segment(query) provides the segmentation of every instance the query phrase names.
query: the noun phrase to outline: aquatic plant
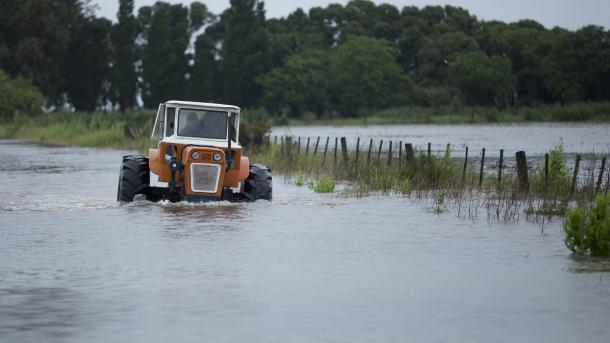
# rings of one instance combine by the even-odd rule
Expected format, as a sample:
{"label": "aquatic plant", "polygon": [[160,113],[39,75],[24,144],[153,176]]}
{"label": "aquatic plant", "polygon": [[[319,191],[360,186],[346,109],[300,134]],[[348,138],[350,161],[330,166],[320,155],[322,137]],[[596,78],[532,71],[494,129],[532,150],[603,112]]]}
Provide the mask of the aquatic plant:
{"label": "aquatic plant", "polygon": [[570,174],[567,165],[563,146],[563,142],[548,151],[549,160],[548,167],[548,188],[545,184],[545,170],[541,168],[534,181],[536,189],[540,192],[545,191],[554,194],[563,194],[568,192],[570,188]]}
{"label": "aquatic plant", "polygon": [[318,181],[313,188],[315,192],[320,193],[333,193],[336,185],[335,180],[328,176],[322,176]]}
{"label": "aquatic plant", "polygon": [[565,245],[577,255],[603,256],[606,257],[610,256],[610,195],[598,196],[593,203],[580,206],[568,211],[564,225],[565,235]]}

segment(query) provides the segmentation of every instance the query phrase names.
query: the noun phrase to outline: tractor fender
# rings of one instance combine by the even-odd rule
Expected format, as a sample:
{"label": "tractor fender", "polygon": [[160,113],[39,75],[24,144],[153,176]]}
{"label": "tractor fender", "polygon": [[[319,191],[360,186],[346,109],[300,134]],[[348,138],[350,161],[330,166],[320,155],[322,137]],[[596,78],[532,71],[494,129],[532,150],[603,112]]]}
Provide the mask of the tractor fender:
{"label": "tractor fender", "polygon": [[239,182],[243,181],[248,178],[249,174],[249,168],[250,166],[249,162],[249,158],[244,156],[241,156],[240,162],[240,166],[238,176],[238,180]]}

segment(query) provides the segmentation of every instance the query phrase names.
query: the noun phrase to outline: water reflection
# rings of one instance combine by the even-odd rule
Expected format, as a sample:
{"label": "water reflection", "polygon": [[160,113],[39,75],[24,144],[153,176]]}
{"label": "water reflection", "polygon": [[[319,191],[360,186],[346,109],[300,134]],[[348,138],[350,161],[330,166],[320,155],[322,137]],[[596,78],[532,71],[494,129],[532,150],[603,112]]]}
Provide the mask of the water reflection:
{"label": "water reflection", "polygon": [[82,326],[80,310],[82,301],[80,295],[66,288],[59,287],[37,288],[0,288],[0,337],[5,337],[11,342],[11,335],[15,335],[13,342],[24,341],[24,335],[33,336],[61,338],[69,335],[72,328]]}
{"label": "water reflection", "polygon": [[570,255],[571,264],[568,266],[567,270],[574,273],[610,273],[610,258],[605,258],[584,256]]}

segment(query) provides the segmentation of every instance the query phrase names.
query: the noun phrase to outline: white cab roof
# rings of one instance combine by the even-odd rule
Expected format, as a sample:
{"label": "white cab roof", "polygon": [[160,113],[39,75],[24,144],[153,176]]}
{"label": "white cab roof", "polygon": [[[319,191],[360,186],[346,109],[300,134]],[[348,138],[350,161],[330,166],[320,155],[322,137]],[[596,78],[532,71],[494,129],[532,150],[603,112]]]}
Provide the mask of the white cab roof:
{"label": "white cab roof", "polygon": [[216,109],[220,110],[236,112],[240,112],[241,109],[239,107],[231,105],[220,104],[210,103],[196,102],[180,101],[173,100],[166,102],[167,105],[184,106],[200,107],[208,109]]}

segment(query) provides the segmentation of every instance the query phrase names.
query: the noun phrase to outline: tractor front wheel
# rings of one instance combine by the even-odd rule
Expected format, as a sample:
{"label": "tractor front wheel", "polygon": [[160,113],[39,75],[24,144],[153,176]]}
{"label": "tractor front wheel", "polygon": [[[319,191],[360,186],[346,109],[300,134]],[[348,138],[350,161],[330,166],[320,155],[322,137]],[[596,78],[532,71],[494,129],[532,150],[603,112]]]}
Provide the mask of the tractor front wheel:
{"label": "tractor front wheel", "polygon": [[272,201],[272,179],[271,170],[263,165],[255,164],[250,166],[248,178],[244,181],[244,194],[249,201],[255,201],[261,199]]}
{"label": "tractor front wheel", "polygon": [[131,155],[127,156],[124,156],[120,171],[117,195],[117,201],[124,202],[133,202],[136,195],[141,194],[148,197],[150,180],[149,165],[148,158],[137,155]]}

